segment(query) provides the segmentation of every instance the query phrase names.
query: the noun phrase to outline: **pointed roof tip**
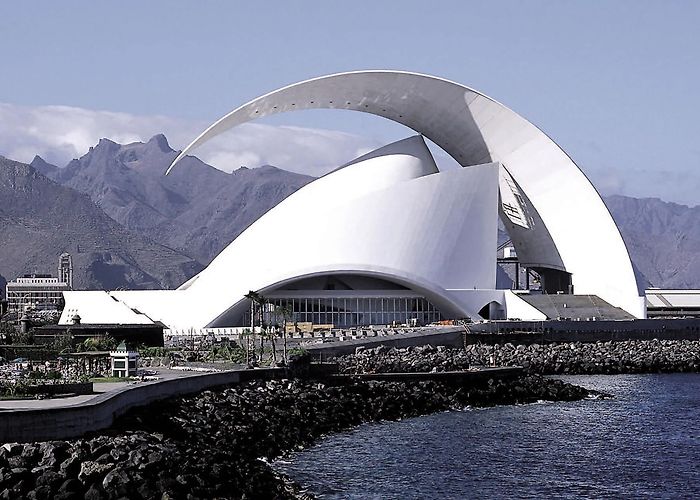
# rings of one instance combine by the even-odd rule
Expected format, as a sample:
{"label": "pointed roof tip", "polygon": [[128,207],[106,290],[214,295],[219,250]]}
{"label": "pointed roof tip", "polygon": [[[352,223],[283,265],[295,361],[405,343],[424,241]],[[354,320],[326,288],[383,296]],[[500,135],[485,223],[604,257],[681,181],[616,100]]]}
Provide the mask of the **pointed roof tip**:
{"label": "pointed roof tip", "polygon": [[419,133],[393,142],[385,145],[361,155],[338,168],[343,168],[376,157],[395,154],[409,154],[423,159],[431,163],[435,163],[434,158],[427,144],[423,135]]}

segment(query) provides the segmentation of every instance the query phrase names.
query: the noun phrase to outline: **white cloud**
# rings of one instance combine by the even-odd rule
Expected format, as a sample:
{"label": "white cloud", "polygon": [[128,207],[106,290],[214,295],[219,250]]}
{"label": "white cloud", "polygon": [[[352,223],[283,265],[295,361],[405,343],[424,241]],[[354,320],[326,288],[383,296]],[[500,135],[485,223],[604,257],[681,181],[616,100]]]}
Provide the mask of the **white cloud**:
{"label": "white cloud", "polygon": [[[36,154],[52,163],[62,166],[72,159],[83,155],[103,137],[119,143],[146,141],[155,134],[164,133],[174,149],[181,149],[202,132],[208,123],[187,121],[164,116],[142,116],[116,112],[98,111],[66,106],[49,106],[29,107],[0,103],[0,154],[19,161],[30,162]],[[376,140],[336,131],[248,123],[228,132],[193,152],[204,161],[222,170],[229,171],[245,166],[252,168],[266,163],[285,169],[313,175],[319,175],[381,145]]]}
{"label": "white cloud", "polygon": [[[103,137],[122,143],[145,141],[157,133],[165,133],[173,149],[182,149],[210,124],[204,122],[188,121],[165,116],[142,116],[116,112],[98,111],[66,106],[50,106],[28,107],[0,103],[0,155],[28,163],[38,154],[51,163],[62,166],[72,159],[83,155]],[[337,131],[287,126],[274,126],[256,123],[246,123],[220,136],[192,153],[206,162],[227,172],[245,166],[251,168],[269,164],[288,170],[313,175],[320,175],[382,145],[378,140]],[[649,196],[690,205],[697,205],[700,178],[693,167],[674,165],[674,169],[646,168],[639,166],[626,168],[607,158],[604,149],[591,142],[570,141],[568,150],[603,194],[622,194],[639,197]],[[451,161],[439,150],[433,148],[440,166],[448,166]]]}
{"label": "white cloud", "polygon": [[240,126],[216,138],[192,153],[206,162],[228,172],[243,166],[256,167],[265,164],[270,164],[287,170],[314,175],[320,175],[366,152],[382,145],[375,140],[337,131],[284,126],[275,126],[250,123]]}

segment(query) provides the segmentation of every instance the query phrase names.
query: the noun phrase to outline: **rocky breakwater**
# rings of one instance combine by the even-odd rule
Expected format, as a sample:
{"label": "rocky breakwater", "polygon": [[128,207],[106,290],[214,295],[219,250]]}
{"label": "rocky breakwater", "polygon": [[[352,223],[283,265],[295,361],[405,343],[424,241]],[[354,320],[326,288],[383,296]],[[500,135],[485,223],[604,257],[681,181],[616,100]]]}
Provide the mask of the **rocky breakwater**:
{"label": "rocky breakwater", "polygon": [[53,498],[299,498],[305,496],[300,487],[274,471],[268,464],[268,460],[309,445],[324,435],[346,429],[368,421],[393,420],[468,406],[523,403],[545,400],[578,400],[595,394],[582,388],[536,375],[506,381],[488,380],[477,386],[461,387],[430,381],[412,382],[371,382],[352,380],[336,385],[296,380],[253,382],[215,391],[205,391],[195,396],[173,399],[131,412],[106,433],[78,440],[22,444],[0,445],[0,498],[48,499]]}
{"label": "rocky breakwater", "polygon": [[517,345],[508,344],[500,345],[472,344],[463,349],[425,346],[400,349],[381,347],[374,349],[360,349],[353,355],[338,357],[342,373],[416,372],[435,370],[440,371],[463,370],[475,366],[489,365],[504,366],[523,366],[528,373],[541,374],[604,374],[682,372],[700,372],[700,341],[680,340],[651,340],[647,341],[635,341]]}

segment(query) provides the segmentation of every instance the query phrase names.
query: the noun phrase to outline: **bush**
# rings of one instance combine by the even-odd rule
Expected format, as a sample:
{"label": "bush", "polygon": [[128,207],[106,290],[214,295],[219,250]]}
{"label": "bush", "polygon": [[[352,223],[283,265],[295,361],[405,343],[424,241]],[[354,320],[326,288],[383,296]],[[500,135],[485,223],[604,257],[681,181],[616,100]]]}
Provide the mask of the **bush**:
{"label": "bush", "polygon": [[235,363],[242,363],[245,361],[246,357],[245,349],[236,345],[225,345],[221,346],[216,346],[212,347],[212,360],[216,360],[219,359]]}
{"label": "bush", "polygon": [[0,321],[0,340],[5,343],[11,343],[16,335],[16,330],[15,326],[11,323],[7,321]]}
{"label": "bush", "polygon": [[29,373],[28,378],[34,380],[56,380],[62,378],[62,374],[58,371],[54,370],[50,370],[45,372],[39,371],[33,371]]}
{"label": "bush", "polygon": [[53,341],[52,348],[60,353],[67,352],[72,352],[74,344],[74,339],[69,328],[65,333],[61,335],[57,335]]}
{"label": "bush", "polygon": [[115,339],[107,333],[103,335],[97,336],[89,338],[84,341],[80,347],[80,352],[95,351],[109,351],[115,349],[117,344]]}
{"label": "bush", "polygon": [[142,357],[164,357],[168,355],[171,349],[167,349],[163,347],[152,347],[141,345],[138,349],[139,355]]}

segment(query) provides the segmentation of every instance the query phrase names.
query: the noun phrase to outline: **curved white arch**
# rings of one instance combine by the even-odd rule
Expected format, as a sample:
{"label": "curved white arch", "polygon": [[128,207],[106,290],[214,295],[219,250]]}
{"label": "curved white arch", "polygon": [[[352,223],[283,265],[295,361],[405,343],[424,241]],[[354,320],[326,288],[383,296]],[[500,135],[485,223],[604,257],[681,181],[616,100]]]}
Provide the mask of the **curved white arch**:
{"label": "curved white arch", "polygon": [[[192,318],[201,315],[200,324],[210,324],[249,290],[259,290],[302,276],[337,272],[381,275],[430,291],[433,296],[441,294],[447,298],[449,289],[493,289],[495,285],[495,254],[497,218],[497,166],[492,164],[461,171],[435,172],[434,163],[421,137],[401,141],[404,152],[372,157],[344,168],[306,185],[269,211],[243,232],[211,262],[209,266],[183,290],[191,297],[194,306],[186,313]],[[278,243],[287,231],[296,234],[318,235],[281,247]],[[462,250],[469,247],[471,258],[461,258]]]}
{"label": "curved white arch", "polygon": [[259,218],[222,251],[201,273],[174,291],[138,291],[114,293],[114,297],[151,318],[176,329],[228,326],[239,317],[236,307],[250,289],[264,292],[281,284],[308,276],[335,274],[351,274],[383,277],[425,296],[448,317],[475,316],[474,306],[485,292],[488,296],[503,294],[495,289],[498,192],[498,163],[440,172],[421,136],[415,136],[381,148],[301,188]]}
{"label": "curved white arch", "polygon": [[[444,317],[455,318],[462,318],[479,310],[479,308],[474,309],[471,305],[455,299],[437,284],[426,282],[419,277],[406,275],[405,270],[393,269],[377,269],[373,266],[359,264],[348,270],[329,269],[316,271],[297,276],[291,276],[283,280],[264,287],[257,291],[264,297],[285,285],[302,279],[322,276],[345,275],[353,275],[380,278],[404,286],[412,291],[420,294],[438,308]],[[235,323],[243,311],[249,308],[249,299],[242,298],[209,323],[208,327],[228,326]]]}
{"label": "curved white arch", "polygon": [[638,317],[645,317],[644,301],[640,295],[628,251],[607,208],[591,183],[566,153],[542,131],[516,113],[494,100],[464,85],[433,76],[408,72],[379,70],[342,73],[321,77],[290,85],[252,100],[218,120],[182,151],[169,168],[168,172],[190,151],[228,129],[257,118],[287,111],[324,108],[353,110],[381,116],[409,127],[430,139],[465,167],[497,161],[504,166],[521,191],[536,224],[524,229],[503,218],[523,265],[564,270],[571,274],[575,293],[594,294]]}

